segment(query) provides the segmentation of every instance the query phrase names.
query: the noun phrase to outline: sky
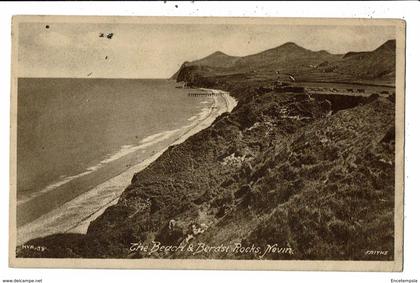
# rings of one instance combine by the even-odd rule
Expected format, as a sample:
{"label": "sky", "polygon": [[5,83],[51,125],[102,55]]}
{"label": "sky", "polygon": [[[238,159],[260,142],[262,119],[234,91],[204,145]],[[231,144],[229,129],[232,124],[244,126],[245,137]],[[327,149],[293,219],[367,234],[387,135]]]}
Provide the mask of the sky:
{"label": "sky", "polygon": [[[387,26],[348,26],[330,26],[255,24],[142,24],[125,23],[121,24],[93,23],[50,23],[48,29],[45,23],[20,23],[18,33],[18,77],[81,77],[104,78],[170,78],[184,62],[202,58],[216,51],[220,51],[233,56],[243,56],[257,53],[291,41],[310,50],[325,50],[331,53],[342,54],[351,51],[369,51],[375,49],[389,39],[395,39],[395,28]],[[115,34],[111,39],[98,37],[101,32]]]}

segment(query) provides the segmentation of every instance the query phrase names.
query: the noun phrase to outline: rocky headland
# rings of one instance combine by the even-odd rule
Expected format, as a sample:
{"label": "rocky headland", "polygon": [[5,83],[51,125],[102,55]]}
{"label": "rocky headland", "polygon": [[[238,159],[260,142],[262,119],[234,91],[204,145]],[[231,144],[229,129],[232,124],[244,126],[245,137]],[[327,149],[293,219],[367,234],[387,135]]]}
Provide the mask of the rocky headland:
{"label": "rocky headland", "polygon": [[[237,99],[238,103],[231,113],[223,113],[209,127],[190,137],[182,143],[168,148],[158,159],[134,176],[116,204],[106,209],[103,214],[91,223],[86,234],[58,234],[32,240],[24,245],[47,247],[42,251],[18,246],[17,257],[65,258],[70,257],[95,258],[203,258],[248,259],[258,258],[262,253],[212,250],[196,254],[180,249],[169,251],[161,250],[151,253],[143,253],[133,247],[137,242],[146,245],[156,242],[166,246],[204,243],[210,247],[235,244],[244,247],[277,245],[294,252],[267,252],[264,259],[347,260],[392,260],[394,237],[394,194],[395,94],[393,86],[395,79],[395,41],[389,41],[372,51],[337,55],[322,51],[310,51],[291,42],[251,56],[235,57],[218,52],[196,62],[185,62],[173,78],[192,86],[224,90]],[[365,255],[368,247],[390,251],[385,255]],[[364,83],[383,86],[379,90],[371,86],[365,88]],[[334,83],[343,83],[347,86],[341,90]],[[288,81],[287,87],[279,86],[279,81]],[[315,88],[313,82],[326,84]]]}

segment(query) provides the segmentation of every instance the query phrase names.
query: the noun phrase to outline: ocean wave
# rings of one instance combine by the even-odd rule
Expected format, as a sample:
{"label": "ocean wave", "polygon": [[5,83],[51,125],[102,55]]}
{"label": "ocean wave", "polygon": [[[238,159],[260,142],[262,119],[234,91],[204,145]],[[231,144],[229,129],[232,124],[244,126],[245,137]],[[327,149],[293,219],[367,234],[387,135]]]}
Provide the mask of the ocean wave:
{"label": "ocean wave", "polygon": [[202,108],[200,113],[198,114],[199,120],[202,120],[208,116],[210,109],[211,108],[204,107],[206,108]]}
{"label": "ocean wave", "polygon": [[144,153],[148,147],[163,141],[169,138],[178,132],[183,130],[190,125],[173,130],[170,130],[151,135],[141,140],[139,145],[122,145],[118,151],[114,153],[109,155],[104,159],[97,164],[93,166],[89,167],[82,173],[66,177],[58,181],[46,186],[45,188],[37,192],[32,193],[28,195],[17,201],[17,204],[21,204],[29,201],[34,198],[53,190],[72,181],[73,180],[87,175],[99,170],[108,164],[112,162],[137,151],[142,150],[141,152]]}

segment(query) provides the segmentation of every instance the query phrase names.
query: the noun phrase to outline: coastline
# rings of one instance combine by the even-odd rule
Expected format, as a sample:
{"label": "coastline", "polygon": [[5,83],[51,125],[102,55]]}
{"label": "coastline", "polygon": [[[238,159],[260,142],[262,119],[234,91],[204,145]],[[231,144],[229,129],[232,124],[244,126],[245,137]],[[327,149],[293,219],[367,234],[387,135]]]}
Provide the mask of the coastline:
{"label": "coastline", "polygon": [[[75,114],[87,114],[90,109],[103,114],[91,116],[111,119],[80,119],[81,123],[105,121],[98,130],[112,131],[116,137],[111,150],[103,150],[107,165],[92,179],[76,178],[72,188],[64,185],[38,203],[47,207],[33,206],[30,222],[56,208],[61,208],[39,220],[37,225],[28,226],[31,240],[17,246],[16,229],[16,221],[15,195],[18,187],[11,183],[11,231],[9,237],[9,265],[13,267],[55,267],[90,267],[131,268],[191,264],[206,265],[212,269],[217,262],[240,266],[248,262],[251,266],[261,260],[277,269],[283,268],[283,263],[310,262],[362,263],[366,270],[383,263],[394,270],[401,269],[401,214],[396,208],[402,204],[398,194],[402,160],[398,155],[402,148],[398,117],[401,112],[401,90],[378,87],[333,83],[308,83],[305,79],[334,80],[390,80],[400,76],[396,41],[390,40],[374,51],[348,52],[342,55],[307,49],[291,42],[248,56],[233,56],[217,51],[201,59],[184,62],[167,83],[176,89],[175,80],[188,87],[178,91],[164,87],[166,93],[153,86],[147,93],[139,85],[124,84],[118,93],[113,83],[105,81],[101,91],[95,91],[99,98],[86,109],[60,100],[61,109],[76,110]],[[94,132],[91,139],[84,139],[86,147],[69,144],[70,149],[83,149],[83,156],[98,154],[112,141]],[[88,164],[67,155],[58,159],[63,169],[46,170],[41,166],[33,166],[51,179],[64,179],[70,166]],[[61,139],[67,132],[68,116],[62,115],[58,128],[34,121]],[[95,127],[75,127],[72,137],[91,132]],[[211,89],[225,90],[239,101],[235,108],[224,93]],[[46,164],[57,165],[50,156],[39,151]],[[109,98],[103,96],[105,89],[116,95]],[[35,238],[38,229],[47,235]],[[31,163],[42,158],[23,158]],[[130,119],[118,119],[126,112]],[[52,144],[65,144],[50,138]],[[96,160],[87,169],[96,168]],[[107,107],[100,111],[105,98]],[[71,93],[78,93],[83,87],[77,88]],[[151,131],[144,130],[151,124]]]}
{"label": "coastline", "polygon": [[225,112],[231,112],[237,103],[237,100],[224,91],[212,89],[207,89],[201,88],[201,90],[215,92],[222,95],[213,96],[214,100],[207,113],[202,113],[190,124],[181,128],[169,138],[156,144],[148,149],[148,155],[139,163],[128,168],[121,173],[115,176],[85,192],[55,209],[22,226],[17,228],[17,234],[16,245],[20,245],[31,239],[58,233],[86,233],[90,222],[94,220],[102,214],[106,208],[117,203],[121,194],[130,183],[134,174],[141,171],[154,161],[170,146],[182,143],[191,136],[210,126],[216,118]]}

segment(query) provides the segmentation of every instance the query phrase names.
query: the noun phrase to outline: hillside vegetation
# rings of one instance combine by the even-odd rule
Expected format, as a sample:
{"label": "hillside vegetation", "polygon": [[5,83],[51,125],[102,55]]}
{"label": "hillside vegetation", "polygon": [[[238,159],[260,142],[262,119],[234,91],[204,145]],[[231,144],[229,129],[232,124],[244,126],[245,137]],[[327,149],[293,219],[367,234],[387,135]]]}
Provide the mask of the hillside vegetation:
{"label": "hillside vegetation", "polygon": [[[266,253],[264,259],[392,260],[394,237],[394,190],[395,98],[376,95],[368,97],[346,96],[331,103],[326,95],[313,97],[302,91],[294,93],[268,89],[261,87],[276,78],[275,70],[293,74],[300,80],[323,74],[329,67],[334,66],[330,76],[342,81],[352,78],[356,81],[372,79],[386,81],[393,79],[395,51],[390,42],[371,52],[333,55],[323,51],[313,52],[291,43],[254,55],[243,57],[230,57],[222,53],[216,53],[196,62],[185,63],[176,75],[179,81],[185,81],[196,86],[227,90],[240,101],[233,111],[222,115],[208,128],[191,137],[181,144],[169,148],[150,166],[133,176],[131,184],[124,192],[116,205],[110,207],[91,224],[86,235],[62,234],[31,240],[28,244],[47,246],[47,250],[42,253],[18,248],[18,257],[88,257],[139,258],[144,257],[253,259],[262,255],[257,253],[212,252],[193,255],[184,251],[168,253],[158,252],[151,254],[130,251],[131,243],[158,241],[166,245],[179,245],[189,239],[189,243],[205,243],[210,246],[235,243],[245,246],[258,246],[277,245],[291,248],[293,253]],[[389,251],[386,255],[365,255],[366,249]]]}
{"label": "hillside vegetation", "polygon": [[329,82],[353,82],[372,83],[379,82],[383,84],[395,85],[395,40],[389,40],[373,51],[361,52],[350,52],[344,55],[331,54],[326,51],[311,51],[290,42],[275,48],[267,50],[257,54],[241,57],[234,57],[218,52],[212,54],[203,59],[191,62],[185,62],[179,71],[174,75],[174,79],[189,81],[195,81],[197,77],[204,80],[208,77],[231,76],[246,78],[257,80],[287,79],[290,73],[299,81],[308,82],[312,81]]}

